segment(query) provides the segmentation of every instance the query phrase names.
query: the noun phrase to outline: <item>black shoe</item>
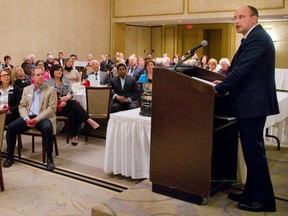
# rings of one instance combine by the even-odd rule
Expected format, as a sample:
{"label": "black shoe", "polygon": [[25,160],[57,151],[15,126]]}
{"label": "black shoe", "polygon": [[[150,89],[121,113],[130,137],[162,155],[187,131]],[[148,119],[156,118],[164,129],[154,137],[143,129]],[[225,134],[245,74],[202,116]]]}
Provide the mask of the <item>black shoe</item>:
{"label": "black shoe", "polygon": [[52,171],[55,167],[55,165],[52,156],[51,158],[47,158],[47,170]]}
{"label": "black shoe", "polygon": [[238,208],[242,210],[253,212],[275,212],[276,210],[275,203],[273,204],[265,204],[254,201],[253,202],[247,203],[241,203],[241,202],[237,205],[237,209]]}
{"label": "black shoe", "polygon": [[239,194],[233,193],[229,193],[228,196],[229,199],[237,202],[242,202],[240,203],[245,202],[245,204],[248,199],[246,195],[245,197],[245,194],[242,192],[243,193],[237,193]]}
{"label": "black shoe", "polygon": [[4,161],[3,166],[3,167],[7,168],[12,166],[15,161],[14,158],[9,158],[9,157]]}

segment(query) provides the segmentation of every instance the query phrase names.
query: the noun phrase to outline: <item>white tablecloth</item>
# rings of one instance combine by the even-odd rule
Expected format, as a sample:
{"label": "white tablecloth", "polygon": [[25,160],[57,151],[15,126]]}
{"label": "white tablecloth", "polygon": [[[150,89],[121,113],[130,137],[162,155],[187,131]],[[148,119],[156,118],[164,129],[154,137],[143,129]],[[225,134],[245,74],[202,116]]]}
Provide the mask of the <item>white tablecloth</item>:
{"label": "white tablecloth", "polygon": [[73,92],[73,99],[78,101],[80,104],[84,109],[85,110],[87,110],[86,95],[86,93],[85,86],[84,86],[80,83],[75,83],[71,84],[71,85]]}
{"label": "white tablecloth", "polygon": [[[272,135],[276,136],[281,141],[279,142],[287,143],[288,141],[288,92],[277,92],[277,96],[280,113],[276,115],[270,116],[268,116],[266,121],[265,128],[269,128],[269,134]],[[276,141],[272,139],[271,141]]]}
{"label": "white tablecloth", "polygon": [[149,178],[150,159],[151,119],[152,118],[139,115],[140,109],[141,108],[125,111],[110,114],[110,118],[108,124],[106,138],[104,169],[106,173],[120,174],[134,179],[145,178]]}
{"label": "white tablecloth", "polygon": [[288,90],[288,69],[284,69],[276,68],[275,71],[275,75],[276,89],[281,90]]}

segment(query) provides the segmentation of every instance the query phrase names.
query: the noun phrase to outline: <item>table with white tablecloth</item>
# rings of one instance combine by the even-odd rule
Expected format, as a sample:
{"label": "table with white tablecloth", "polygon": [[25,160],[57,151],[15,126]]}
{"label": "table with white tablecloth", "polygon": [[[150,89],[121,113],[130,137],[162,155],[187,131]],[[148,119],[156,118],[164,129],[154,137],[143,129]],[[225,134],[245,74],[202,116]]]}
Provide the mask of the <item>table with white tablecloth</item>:
{"label": "table with white tablecloth", "polygon": [[288,69],[286,69],[276,68],[275,71],[275,75],[276,89],[279,90],[284,90],[288,91]]}
{"label": "table with white tablecloth", "polygon": [[276,115],[268,116],[266,121],[265,128],[269,128],[269,134],[276,136],[282,143],[288,143],[288,92],[281,92],[277,91],[277,96],[280,113]]}
{"label": "table with white tablecloth", "polygon": [[112,173],[116,175],[120,174],[127,177],[131,177],[134,179],[145,178],[149,178],[150,158],[151,121],[151,117],[142,116],[139,114],[140,108],[115,113],[111,113],[107,128],[106,141],[104,165],[104,169],[106,173]]}

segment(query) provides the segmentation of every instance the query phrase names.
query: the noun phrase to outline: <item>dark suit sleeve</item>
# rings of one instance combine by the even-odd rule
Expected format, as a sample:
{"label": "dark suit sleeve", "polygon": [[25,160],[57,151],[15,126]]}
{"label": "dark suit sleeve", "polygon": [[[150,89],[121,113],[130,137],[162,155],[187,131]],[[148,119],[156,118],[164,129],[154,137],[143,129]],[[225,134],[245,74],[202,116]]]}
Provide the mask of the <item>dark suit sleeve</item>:
{"label": "dark suit sleeve", "polygon": [[266,47],[265,43],[267,43],[264,38],[254,34],[250,36],[252,37],[247,38],[239,48],[233,60],[234,63],[235,61],[235,65],[229,73],[226,79],[221,83],[215,86],[215,88],[220,94],[224,94],[232,89],[236,91],[243,81],[249,78],[249,74],[258,66],[259,61],[263,55],[265,51]]}

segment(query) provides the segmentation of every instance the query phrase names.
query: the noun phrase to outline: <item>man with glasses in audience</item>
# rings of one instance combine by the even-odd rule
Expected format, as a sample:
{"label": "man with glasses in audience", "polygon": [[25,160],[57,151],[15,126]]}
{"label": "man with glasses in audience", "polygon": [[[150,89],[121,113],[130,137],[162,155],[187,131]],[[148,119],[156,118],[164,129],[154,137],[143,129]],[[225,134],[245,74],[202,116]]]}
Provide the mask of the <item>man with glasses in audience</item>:
{"label": "man with glasses in audience", "polygon": [[93,70],[94,71],[87,76],[87,80],[89,80],[90,84],[90,86],[105,85],[107,85],[109,81],[109,75],[105,72],[100,70],[100,63],[96,60],[92,60],[90,64]]}
{"label": "man with glasses in audience", "polygon": [[232,61],[227,77],[223,82],[219,81],[213,81],[216,83],[215,90],[220,94],[229,93],[231,108],[236,118],[244,157],[247,168],[247,174],[246,181],[243,193],[238,194],[230,193],[228,197],[233,200],[239,202],[237,206],[240,209],[255,212],[276,212],[275,199],[267,162],[265,151],[263,132],[267,116],[279,113],[278,103],[276,94],[275,79],[275,50],[273,42],[271,38],[261,25],[258,24],[258,13],[257,9],[251,6],[243,6],[236,9],[234,19],[234,21],[237,33],[242,33],[243,37],[241,44]]}

